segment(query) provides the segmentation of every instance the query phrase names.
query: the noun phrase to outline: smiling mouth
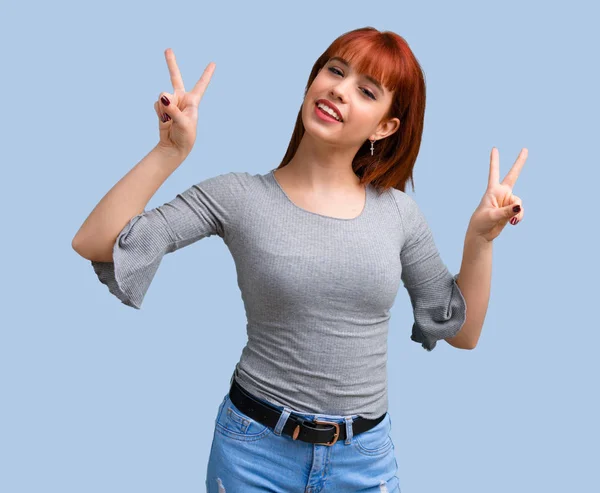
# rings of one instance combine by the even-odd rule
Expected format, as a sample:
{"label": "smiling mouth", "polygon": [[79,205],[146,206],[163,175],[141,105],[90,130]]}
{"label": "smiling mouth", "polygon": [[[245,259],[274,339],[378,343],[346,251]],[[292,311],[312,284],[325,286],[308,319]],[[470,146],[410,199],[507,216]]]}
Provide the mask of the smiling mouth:
{"label": "smiling mouth", "polygon": [[315,105],[316,110],[321,112],[324,116],[325,115],[335,121],[341,123],[343,122],[343,119],[336,113],[339,119],[337,119],[333,116],[320,108],[319,107],[320,102],[316,102]]}

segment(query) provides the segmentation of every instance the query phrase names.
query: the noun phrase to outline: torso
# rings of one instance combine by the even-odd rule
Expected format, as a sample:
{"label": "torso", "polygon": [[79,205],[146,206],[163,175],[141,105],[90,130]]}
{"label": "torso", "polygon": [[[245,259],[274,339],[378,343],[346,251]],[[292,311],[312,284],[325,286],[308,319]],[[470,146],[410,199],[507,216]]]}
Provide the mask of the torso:
{"label": "torso", "polygon": [[294,185],[293,181],[283,174],[282,175],[282,168],[274,171],[273,173],[280,186],[295,205],[310,212],[341,219],[352,219],[358,217],[362,212],[365,206],[366,192],[364,185],[358,189],[350,190],[346,193],[328,197],[316,197]]}

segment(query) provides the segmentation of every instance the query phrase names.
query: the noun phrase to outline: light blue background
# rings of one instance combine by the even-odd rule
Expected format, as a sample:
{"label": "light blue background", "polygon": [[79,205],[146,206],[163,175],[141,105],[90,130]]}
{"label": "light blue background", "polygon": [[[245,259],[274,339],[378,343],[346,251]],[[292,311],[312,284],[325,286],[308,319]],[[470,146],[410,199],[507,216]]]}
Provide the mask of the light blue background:
{"label": "light blue background", "polygon": [[163,50],[173,48],[188,91],[211,60],[217,67],[200,106],[197,141],[192,153],[150,200],[146,209],[157,207],[200,180],[230,171],[267,172],[278,165],[286,151],[311,66],[339,34],[366,25],[403,35],[424,69],[428,88],[425,127],[412,194],[426,215],[443,259],[453,273],[459,271],[466,227],[486,188],[492,146],[499,147],[501,180],[525,146],[530,155],[513,192],[523,199],[524,220],[515,227],[508,225],[494,243],[491,301],[479,345],[474,351],[457,350],[442,340],[431,354],[409,339],[412,319],[409,297],[403,286],[391,313],[389,341],[389,405],[402,493],[461,492],[600,492],[598,402],[598,178],[598,9],[590,2],[573,2],[568,6],[537,2],[268,2],[45,2],[3,3],[1,96],[3,237],[2,312],[0,339],[0,491],[8,493],[202,492],[215,415],[246,340],[244,310],[229,250],[217,235],[166,256],[139,311],[120,303],[97,279],[90,264],[71,249],[71,240],[96,203],[158,142],[158,124],[153,105],[161,91],[172,92]]}

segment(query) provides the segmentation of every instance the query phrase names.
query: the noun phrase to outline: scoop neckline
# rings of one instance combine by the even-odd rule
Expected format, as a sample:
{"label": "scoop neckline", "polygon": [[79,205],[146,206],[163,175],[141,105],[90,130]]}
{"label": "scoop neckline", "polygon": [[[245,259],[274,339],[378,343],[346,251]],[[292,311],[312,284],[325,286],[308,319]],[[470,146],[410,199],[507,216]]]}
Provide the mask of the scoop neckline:
{"label": "scoop neckline", "polygon": [[326,215],[310,211],[303,208],[294,203],[285,191],[281,186],[274,175],[274,172],[277,168],[271,170],[268,174],[287,200],[290,204],[300,211],[304,213],[321,217],[326,219],[338,221],[356,221],[365,215],[369,202],[369,183],[365,187],[365,199],[364,203],[363,208],[359,215],[352,218],[340,218]]}

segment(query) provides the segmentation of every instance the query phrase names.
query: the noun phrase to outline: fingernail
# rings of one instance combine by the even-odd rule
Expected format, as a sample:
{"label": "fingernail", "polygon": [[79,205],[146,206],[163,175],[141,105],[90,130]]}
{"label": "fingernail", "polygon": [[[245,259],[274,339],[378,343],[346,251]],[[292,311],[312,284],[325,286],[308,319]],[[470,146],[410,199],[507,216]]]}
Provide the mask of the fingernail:
{"label": "fingernail", "polygon": [[521,211],[521,206],[519,205],[517,205],[513,207],[513,212],[517,213]]}
{"label": "fingernail", "polygon": [[165,96],[163,95],[161,98],[162,103],[166,106],[168,106],[170,103],[169,99]]}
{"label": "fingernail", "polygon": [[513,218],[515,217],[511,218],[509,222],[513,225],[515,224],[515,218]]}

